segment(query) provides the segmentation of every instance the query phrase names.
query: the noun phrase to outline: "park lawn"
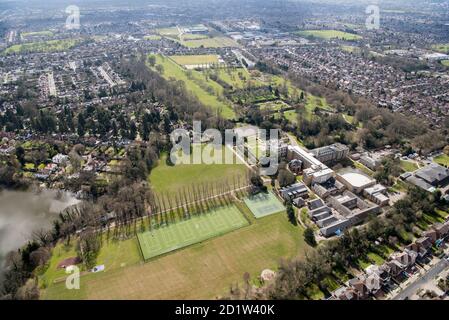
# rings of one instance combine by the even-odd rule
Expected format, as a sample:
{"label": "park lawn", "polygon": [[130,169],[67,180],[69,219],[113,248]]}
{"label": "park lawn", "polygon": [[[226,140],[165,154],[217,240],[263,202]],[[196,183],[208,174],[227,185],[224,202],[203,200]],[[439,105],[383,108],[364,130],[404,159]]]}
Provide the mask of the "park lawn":
{"label": "park lawn", "polygon": [[449,44],[435,44],[437,45],[433,45],[432,48],[433,49],[441,53],[449,53]]}
{"label": "park lawn", "polygon": [[213,64],[218,64],[219,60],[217,55],[176,55],[168,57],[178,64],[183,66],[188,65],[192,65]]}
{"label": "park lawn", "polygon": [[303,31],[299,31],[295,33],[299,35],[306,37],[310,37],[310,36],[326,40],[337,39],[352,41],[362,39],[362,37],[358,35],[346,32],[335,30],[305,30]]}
{"label": "park lawn", "polygon": [[47,299],[212,299],[220,295],[227,295],[231,283],[241,282],[243,273],[249,272],[252,278],[258,277],[261,271],[267,268],[276,270],[281,258],[303,257],[307,250],[313,250],[306,245],[303,239],[303,229],[292,225],[285,214],[280,213],[258,220],[254,219],[251,225],[219,237],[211,239],[161,257],[144,264],[135,264],[130,266],[82,276],[81,281],[81,290],[66,290],[63,283],[54,284],[44,291],[42,298]]}
{"label": "park lawn", "polygon": [[237,42],[230,38],[222,36],[218,36],[220,37],[216,37],[208,38],[210,37],[199,39],[188,40],[178,41],[184,46],[190,48],[198,48],[202,47],[207,48],[212,48],[235,47],[239,47],[239,44]]}
{"label": "park lawn", "polygon": [[[197,185],[212,183],[225,182],[233,183],[233,179],[240,179],[242,185],[246,184],[247,167],[243,164],[181,164],[173,166],[169,166],[166,160],[168,155],[162,155],[160,160],[158,166],[153,169],[149,177],[149,180],[152,187],[157,193],[173,194],[181,190],[190,186],[194,183]],[[229,150],[225,152],[231,152]]]}
{"label": "park lawn", "polygon": [[[205,105],[221,113],[222,116],[228,119],[232,119],[235,118],[235,113],[230,105],[219,100],[216,94],[221,95],[223,94],[223,88],[217,83],[207,79],[203,73],[192,70],[186,71],[172,60],[162,55],[156,55],[156,65],[162,65],[164,69],[162,75],[167,80],[174,78],[185,83],[187,89],[193,93],[198,99],[201,102]],[[202,86],[208,86],[215,94],[209,92]]]}
{"label": "park lawn", "polygon": [[417,170],[418,168],[417,164],[414,162],[409,161],[405,160],[401,160],[400,162],[400,166],[403,171],[408,172],[413,172]]}
{"label": "park lawn", "polygon": [[7,48],[3,52],[3,54],[21,53],[32,52],[53,52],[62,51],[70,49],[78,44],[82,42],[82,39],[63,39],[61,40],[52,40],[40,42],[36,42],[19,44],[13,45]]}
{"label": "park lawn", "polygon": [[449,155],[443,154],[434,158],[433,161],[441,165],[448,167],[449,165]]}
{"label": "park lawn", "polygon": [[449,60],[442,60],[441,63],[444,67],[445,66],[449,67]]}
{"label": "park lawn", "polygon": [[248,70],[244,68],[221,68],[216,70],[210,71],[215,73],[220,80],[233,87],[233,88],[242,89],[249,85],[253,87],[259,87],[265,85],[265,83],[256,78],[254,78]]}

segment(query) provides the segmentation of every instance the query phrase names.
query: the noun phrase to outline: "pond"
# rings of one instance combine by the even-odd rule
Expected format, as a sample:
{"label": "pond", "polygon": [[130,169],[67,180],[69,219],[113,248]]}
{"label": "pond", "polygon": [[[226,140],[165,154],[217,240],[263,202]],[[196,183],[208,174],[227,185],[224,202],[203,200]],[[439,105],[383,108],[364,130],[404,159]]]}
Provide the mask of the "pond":
{"label": "pond", "polygon": [[79,202],[72,194],[50,190],[45,190],[38,193],[33,192],[11,191],[0,191],[0,282],[3,269],[4,259],[6,254],[12,250],[16,250],[25,244],[31,239],[34,231],[42,229],[50,229],[54,220],[55,220],[60,212],[66,208]]}

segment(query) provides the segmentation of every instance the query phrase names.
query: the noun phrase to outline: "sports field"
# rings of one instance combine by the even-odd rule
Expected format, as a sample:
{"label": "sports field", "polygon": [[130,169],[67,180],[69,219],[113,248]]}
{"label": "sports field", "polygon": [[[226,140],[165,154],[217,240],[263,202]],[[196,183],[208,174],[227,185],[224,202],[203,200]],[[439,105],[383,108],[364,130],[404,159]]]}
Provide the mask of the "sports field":
{"label": "sports field", "polygon": [[63,51],[69,49],[82,42],[82,39],[63,39],[61,40],[51,40],[47,41],[19,44],[13,45],[9,47],[2,52],[5,54],[19,53],[28,52],[50,52]]}
{"label": "sports field", "polygon": [[306,37],[311,36],[322,39],[329,40],[334,39],[338,39],[352,41],[362,39],[362,37],[358,35],[341,31],[335,30],[306,30],[302,31],[299,31],[295,33],[299,35]]}
{"label": "sports field", "polygon": [[178,64],[183,66],[187,65],[191,65],[212,64],[218,64],[219,60],[217,55],[176,55],[174,56],[170,56],[170,58]]}
{"label": "sports field", "polygon": [[222,116],[228,119],[232,119],[235,117],[235,113],[229,103],[220,100],[219,96],[223,94],[223,88],[216,82],[208,80],[203,73],[192,70],[187,71],[172,60],[162,55],[156,55],[156,64],[163,66],[163,71],[161,75],[169,81],[172,77],[185,83],[187,90],[191,91],[204,105],[210,107],[215,110],[220,112]]}
{"label": "sports field", "polygon": [[[303,240],[303,228],[290,224],[287,215],[279,214],[268,216],[262,219],[255,219],[244,203],[237,203],[237,206],[245,212],[246,216],[253,220],[252,224],[234,231],[162,256],[145,263],[138,262],[140,255],[136,238],[125,240],[121,247],[114,244],[114,249],[109,249],[110,243],[104,243],[101,249],[98,264],[105,264],[105,272],[82,275],[80,290],[67,290],[64,281],[56,283],[49,281],[48,286],[41,293],[41,299],[214,299],[218,296],[227,294],[231,283],[242,282],[242,275],[247,271],[253,280],[266,268],[276,270],[281,258],[304,257],[306,251],[311,250]],[[61,256],[55,261],[60,261],[67,256]],[[73,239],[72,246],[77,243]]]}
{"label": "sports field", "polygon": [[281,212],[285,210],[285,208],[282,203],[278,200],[274,194],[270,192],[266,193],[260,193],[254,196],[251,196],[245,199],[244,201],[247,206],[256,218],[260,218],[277,213]]}
{"label": "sports field", "polygon": [[138,234],[138,239],[143,256],[145,261],[166,253],[224,234],[250,224],[239,211],[235,205],[230,205],[213,210],[205,214],[194,216],[192,218],[150,231]]}
{"label": "sports field", "polygon": [[[166,163],[167,155],[163,155],[157,167],[153,169],[149,177],[150,184],[155,192],[159,194],[164,194],[173,195],[190,186],[194,183],[199,186],[208,184],[209,188],[214,188],[209,182],[220,183],[228,183],[233,184],[233,180],[240,180],[240,186],[247,185],[246,177],[248,169],[244,164],[182,164],[171,166]],[[211,190],[213,193],[217,190]],[[226,150],[223,147],[223,152]]]}

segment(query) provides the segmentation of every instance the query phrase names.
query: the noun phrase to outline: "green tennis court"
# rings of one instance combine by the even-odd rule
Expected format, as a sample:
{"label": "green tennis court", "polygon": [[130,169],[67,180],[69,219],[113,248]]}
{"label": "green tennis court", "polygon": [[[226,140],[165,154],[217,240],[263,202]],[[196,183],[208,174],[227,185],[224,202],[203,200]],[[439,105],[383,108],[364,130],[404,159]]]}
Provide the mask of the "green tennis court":
{"label": "green tennis court", "polygon": [[189,219],[150,231],[138,234],[138,241],[145,261],[160,255],[224,234],[242,227],[248,225],[249,223],[240,212],[235,205],[230,205],[212,210],[205,214],[193,217]]}
{"label": "green tennis court", "polygon": [[286,210],[282,203],[278,200],[274,194],[270,192],[266,193],[260,193],[254,196],[247,197],[244,201],[245,203],[256,218],[260,218]]}

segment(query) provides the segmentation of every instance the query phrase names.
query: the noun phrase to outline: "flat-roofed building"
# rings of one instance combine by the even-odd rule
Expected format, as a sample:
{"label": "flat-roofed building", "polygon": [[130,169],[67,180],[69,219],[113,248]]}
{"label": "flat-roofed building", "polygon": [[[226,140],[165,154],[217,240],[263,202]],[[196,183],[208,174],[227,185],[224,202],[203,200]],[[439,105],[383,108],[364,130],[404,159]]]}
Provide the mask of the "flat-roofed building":
{"label": "flat-roofed building", "polygon": [[369,188],[375,185],[376,181],[368,176],[358,172],[347,172],[345,173],[337,174],[337,180],[344,184],[347,188],[349,190],[352,192],[357,193],[361,193],[364,189]]}
{"label": "flat-roofed building", "polygon": [[336,143],[331,145],[315,149],[311,151],[311,154],[317,159],[323,163],[328,164],[332,164],[342,160],[348,156],[349,152],[349,148],[341,143]]}

